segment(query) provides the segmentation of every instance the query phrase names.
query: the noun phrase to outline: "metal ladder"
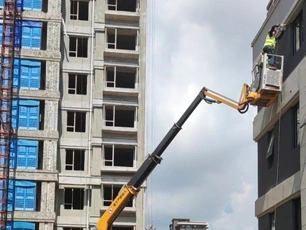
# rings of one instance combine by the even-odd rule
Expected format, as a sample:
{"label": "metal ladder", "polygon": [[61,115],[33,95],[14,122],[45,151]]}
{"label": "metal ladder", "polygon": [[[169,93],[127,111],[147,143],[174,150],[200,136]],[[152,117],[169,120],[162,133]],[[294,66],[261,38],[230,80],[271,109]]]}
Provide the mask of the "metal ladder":
{"label": "metal ladder", "polygon": [[13,134],[12,123],[12,111],[13,89],[14,60],[15,42],[15,34],[17,10],[17,0],[4,0],[3,17],[2,39],[1,56],[1,62],[0,95],[0,229],[6,229],[7,225],[9,212],[8,207],[9,180],[10,168],[10,151],[11,139]]}

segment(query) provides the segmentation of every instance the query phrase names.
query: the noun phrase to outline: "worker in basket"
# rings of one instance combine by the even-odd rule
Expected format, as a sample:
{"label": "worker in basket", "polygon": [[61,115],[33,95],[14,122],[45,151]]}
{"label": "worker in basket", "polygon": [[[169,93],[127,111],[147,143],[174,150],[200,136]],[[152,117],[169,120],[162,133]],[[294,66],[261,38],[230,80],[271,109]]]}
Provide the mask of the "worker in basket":
{"label": "worker in basket", "polygon": [[[279,25],[273,25],[269,31],[266,37],[266,38],[263,49],[263,55],[264,53],[271,54],[275,54],[275,49],[277,40],[276,38],[276,34],[279,27]],[[274,56],[272,56],[268,55],[269,65],[272,66],[274,65]]]}

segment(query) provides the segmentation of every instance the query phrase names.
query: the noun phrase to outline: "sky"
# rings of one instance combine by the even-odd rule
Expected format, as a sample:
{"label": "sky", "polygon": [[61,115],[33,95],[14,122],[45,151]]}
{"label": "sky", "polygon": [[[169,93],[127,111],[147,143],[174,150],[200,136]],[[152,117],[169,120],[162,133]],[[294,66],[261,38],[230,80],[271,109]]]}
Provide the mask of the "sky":
{"label": "sky", "polygon": [[[171,127],[180,117],[192,101],[204,86],[238,101],[243,83],[251,84],[252,54],[251,43],[265,18],[268,0],[184,0],[148,0],[147,32],[147,96],[146,153],[151,153]],[[154,224],[157,230],[169,229],[172,218],[188,218],[192,221],[208,221],[211,230],[225,230],[234,229],[253,230],[257,229],[257,220],[254,214],[254,203],[257,198],[257,146],[253,139],[253,120],[256,115],[256,108],[251,107],[245,115],[223,104],[208,104],[203,101],[189,118],[177,136],[163,154],[163,161],[155,169],[147,181],[146,200],[146,225]]]}

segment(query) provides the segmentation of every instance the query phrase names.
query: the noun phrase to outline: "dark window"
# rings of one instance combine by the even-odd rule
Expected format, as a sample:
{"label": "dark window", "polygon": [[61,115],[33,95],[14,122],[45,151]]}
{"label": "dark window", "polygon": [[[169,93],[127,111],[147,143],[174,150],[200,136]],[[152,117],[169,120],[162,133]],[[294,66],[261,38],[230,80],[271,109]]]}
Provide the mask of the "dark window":
{"label": "dark window", "polygon": [[114,106],[106,106],[105,109],[105,125],[107,126],[124,127],[128,127],[133,128],[135,124],[134,125],[135,119],[135,109],[133,108],[118,108]]}
{"label": "dark window", "polygon": [[84,37],[76,37],[70,36],[69,39],[69,56],[72,57],[80,57],[87,58],[88,54],[88,38]]}
{"label": "dark window", "polygon": [[64,191],[64,209],[82,210],[84,207],[84,189],[80,188],[65,188]]}
{"label": "dark window", "polygon": [[87,94],[87,75],[81,74],[69,74],[68,89],[68,94],[72,94],[85,95]]}
{"label": "dark window", "polygon": [[293,54],[294,54],[299,50],[301,46],[304,41],[303,30],[303,12],[301,12],[297,17],[293,23]]}
{"label": "dark window", "polygon": [[294,216],[294,230],[299,230],[303,229],[301,227],[301,201],[300,197],[293,200],[294,214],[293,212]]}
{"label": "dark window", "polygon": [[274,153],[274,135],[273,131],[270,131],[268,134],[269,143],[268,146],[266,157],[267,159],[273,155]]}
{"label": "dark window", "polygon": [[85,150],[75,150],[67,149],[66,152],[66,156],[65,161],[66,159],[65,165],[65,169],[71,171],[84,171],[85,157]]}
{"label": "dark window", "polygon": [[136,0],[108,0],[107,2],[108,6],[108,10],[121,11],[136,12]]}
{"label": "dark window", "polygon": [[85,132],[86,126],[86,112],[67,112],[67,131],[70,132]]}
{"label": "dark window", "polygon": [[293,148],[295,148],[299,146],[299,138],[300,126],[299,109],[299,103],[296,103],[298,104],[293,107],[293,136],[292,134],[293,138]]}
{"label": "dark window", "polygon": [[269,139],[268,146],[266,155],[266,159],[268,160],[268,168],[272,168],[274,160],[275,143],[275,139],[274,135],[273,130],[268,133],[268,141]]}
{"label": "dark window", "polygon": [[276,230],[275,227],[275,213],[273,212],[274,213],[269,213],[269,230]]}
{"label": "dark window", "polygon": [[105,76],[106,86],[109,87],[128,88],[135,88],[136,78],[137,73],[137,69],[136,68],[132,68],[120,67],[114,66],[116,67],[106,67],[106,78]]}
{"label": "dark window", "polygon": [[135,147],[133,146],[129,146],[125,147],[121,146],[111,145],[110,146],[106,145],[105,147],[104,145],[104,155],[105,159],[104,160],[105,164],[103,165],[108,166],[128,167],[133,167],[134,165],[134,161]]}
{"label": "dark window", "polygon": [[71,0],[70,11],[70,19],[73,20],[79,20],[88,21],[89,9],[89,2],[87,1],[85,1]]}

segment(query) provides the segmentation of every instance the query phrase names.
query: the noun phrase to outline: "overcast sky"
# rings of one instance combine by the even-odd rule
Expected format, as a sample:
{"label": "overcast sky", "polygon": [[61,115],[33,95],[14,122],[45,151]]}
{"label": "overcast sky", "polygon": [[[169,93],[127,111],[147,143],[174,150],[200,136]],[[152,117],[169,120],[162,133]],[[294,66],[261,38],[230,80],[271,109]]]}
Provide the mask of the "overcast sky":
{"label": "overcast sky", "polygon": [[[234,99],[238,100],[243,83],[250,83],[251,77],[252,50],[250,45],[265,18],[268,0],[155,0],[148,0],[147,71],[147,152],[151,152],[171,127],[179,118],[202,88],[204,86]],[[154,223],[158,230],[169,229],[172,218],[189,218],[193,221],[207,221],[213,230],[257,230],[257,220],[254,214],[254,203],[257,197],[257,146],[252,137],[253,121],[256,114],[256,108],[252,107],[247,114],[242,115],[233,109],[225,105],[209,104],[202,102],[186,123],[176,138],[164,153],[162,164],[158,165],[148,180],[146,225]]]}

